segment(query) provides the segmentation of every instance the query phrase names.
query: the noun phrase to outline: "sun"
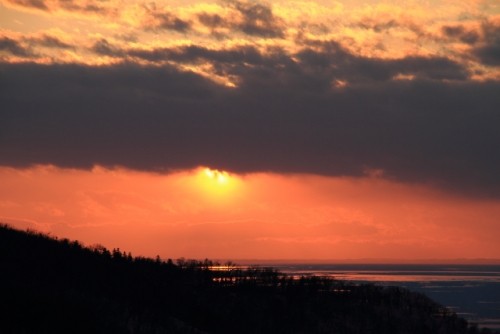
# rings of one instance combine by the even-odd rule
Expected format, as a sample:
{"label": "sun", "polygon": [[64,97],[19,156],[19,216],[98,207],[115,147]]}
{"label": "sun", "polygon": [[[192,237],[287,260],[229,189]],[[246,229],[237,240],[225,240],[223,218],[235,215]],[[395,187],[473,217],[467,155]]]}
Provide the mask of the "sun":
{"label": "sun", "polygon": [[230,177],[228,173],[224,171],[220,171],[216,169],[205,168],[204,171],[205,174],[209,179],[222,186],[229,183],[229,179]]}
{"label": "sun", "polygon": [[207,167],[199,167],[195,174],[195,183],[196,187],[206,199],[223,203],[228,203],[241,196],[243,189],[243,182],[241,177],[223,170],[215,169]]}

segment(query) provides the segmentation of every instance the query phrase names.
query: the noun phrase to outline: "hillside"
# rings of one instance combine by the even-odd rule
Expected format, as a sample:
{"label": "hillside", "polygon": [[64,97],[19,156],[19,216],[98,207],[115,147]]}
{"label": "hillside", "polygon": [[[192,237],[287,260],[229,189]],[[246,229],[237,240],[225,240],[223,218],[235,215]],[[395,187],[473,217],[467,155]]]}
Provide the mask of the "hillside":
{"label": "hillside", "polygon": [[75,241],[58,240],[36,232],[23,232],[0,225],[0,333],[258,333],[335,333],[339,334],[370,333],[398,334],[437,333],[441,334],[492,333],[487,329],[479,330],[423,295],[400,288],[369,285],[355,285],[348,282],[311,277],[295,280],[270,268],[215,270],[212,261],[161,260],[134,257],[117,249],[110,251],[102,247],[87,248]]}

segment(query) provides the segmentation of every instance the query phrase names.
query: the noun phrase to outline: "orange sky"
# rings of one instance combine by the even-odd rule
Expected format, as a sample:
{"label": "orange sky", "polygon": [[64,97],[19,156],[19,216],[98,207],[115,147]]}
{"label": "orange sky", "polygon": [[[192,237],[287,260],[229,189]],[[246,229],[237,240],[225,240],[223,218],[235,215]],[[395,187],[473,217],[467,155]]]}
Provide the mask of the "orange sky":
{"label": "orange sky", "polygon": [[97,167],[89,171],[62,169],[54,167],[41,166],[22,170],[0,168],[0,220],[18,228],[32,228],[50,233],[56,236],[80,240],[88,245],[99,243],[111,248],[118,247],[140,255],[171,257],[230,259],[344,259],[367,258],[405,259],[500,258],[499,230],[500,200],[475,200],[458,197],[422,186],[395,183],[377,177],[353,178],[333,178],[303,175],[252,174],[244,175],[224,174],[222,181],[203,168],[168,174],[157,174],[120,169],[112,170]]}

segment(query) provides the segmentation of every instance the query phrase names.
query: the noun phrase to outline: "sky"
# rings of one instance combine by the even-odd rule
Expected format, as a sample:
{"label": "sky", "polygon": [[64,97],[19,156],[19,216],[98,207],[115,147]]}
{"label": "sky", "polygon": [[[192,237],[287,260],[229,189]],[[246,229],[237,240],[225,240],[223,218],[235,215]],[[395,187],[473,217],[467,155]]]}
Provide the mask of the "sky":
{"label": "sky", "polygon": [[0,221],[21,229],[34,229],[62,238],[76,239],[89,246],[98,244],[140,255],[173,258],[331,260],[350,259],[388,259],[398,261],[414,259],[500,259],[500,2],[493,0],[441,1],[254,1],[232,0],[210,1],[76,0],[0,0]]}

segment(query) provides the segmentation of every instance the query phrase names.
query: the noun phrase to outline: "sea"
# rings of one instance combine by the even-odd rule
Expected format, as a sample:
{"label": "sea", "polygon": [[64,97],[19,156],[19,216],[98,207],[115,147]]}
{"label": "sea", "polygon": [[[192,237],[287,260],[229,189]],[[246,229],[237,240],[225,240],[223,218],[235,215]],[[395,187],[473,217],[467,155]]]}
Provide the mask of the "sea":
{"label": "sea", "polygon": [[265,266],[273,267],[284,273],[296,276],[308,275],[325,276],[341,280],[347,280],[358,284],[371,283],[388,286],[398,286],[406,288],[412,291],[423,293],[435,301],[455,312],[455,313],[480,327],[486,327],[500,331],[500,265],[482,264],[361,264],[334,264],[288,263],[280,262],[278,263],[265,263]]}

